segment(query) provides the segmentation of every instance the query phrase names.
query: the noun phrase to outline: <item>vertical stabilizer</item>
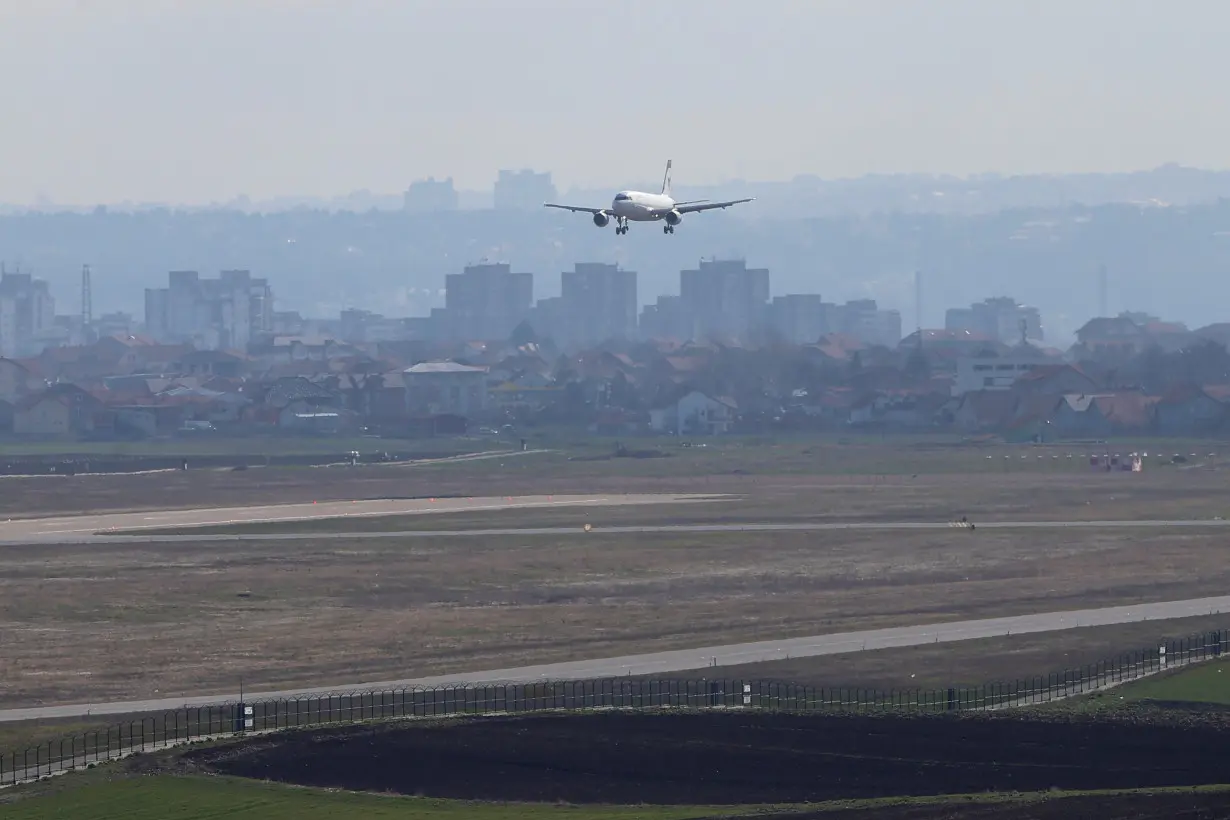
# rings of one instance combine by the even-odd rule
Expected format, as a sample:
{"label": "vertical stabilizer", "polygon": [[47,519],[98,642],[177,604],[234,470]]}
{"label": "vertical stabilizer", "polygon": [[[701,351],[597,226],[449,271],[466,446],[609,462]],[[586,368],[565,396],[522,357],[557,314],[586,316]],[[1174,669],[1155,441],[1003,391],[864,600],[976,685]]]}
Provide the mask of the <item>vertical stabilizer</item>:
{"label": "vertical stabilizer", "polygon": [[661,193],[667,196],[671,196],[671,175],[672,161],[668,159],[666,167]]}

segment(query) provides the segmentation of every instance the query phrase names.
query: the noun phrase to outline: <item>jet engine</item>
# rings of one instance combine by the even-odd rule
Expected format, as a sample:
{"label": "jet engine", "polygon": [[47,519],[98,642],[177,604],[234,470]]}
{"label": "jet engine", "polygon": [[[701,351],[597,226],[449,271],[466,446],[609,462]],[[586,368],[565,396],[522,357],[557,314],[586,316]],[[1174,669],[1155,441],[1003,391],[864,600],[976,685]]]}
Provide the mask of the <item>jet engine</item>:
{"label": "jet engine", "polygon": [[666,214],[664,218],[667,224],[673,227],[679,224],[682,220],[682,215],[676,210],[672,210]]}
{"label": "jet engine", "polygon": [[601,212],[593,214],[593,221],[595,225],[601,228],[607,226],[609,222],[609,216]]}

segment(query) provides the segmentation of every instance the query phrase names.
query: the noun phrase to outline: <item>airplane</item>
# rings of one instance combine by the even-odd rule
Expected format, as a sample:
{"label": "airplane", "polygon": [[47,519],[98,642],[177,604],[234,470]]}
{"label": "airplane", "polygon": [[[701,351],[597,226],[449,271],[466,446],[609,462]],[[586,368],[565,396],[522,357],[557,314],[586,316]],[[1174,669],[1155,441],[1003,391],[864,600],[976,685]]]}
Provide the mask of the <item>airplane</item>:
{"label": "airplane", "polygon": [[661,192],[657,194],[626,190],[616,194],[609,208],[595,208],[544,203],[544,207],[556,208],[592,214],[594,225],[605,228],[613,216],[616,222],[616,234],[627,234],[630,221],[645,222],[664,221],[663,234],[673,234],[684,214],[722,208],[751,201],[755,198],[750,198],[719,202],[711,202],[707,200],[675,201],[671,194],[671,172],[672,162],[668,159]]}

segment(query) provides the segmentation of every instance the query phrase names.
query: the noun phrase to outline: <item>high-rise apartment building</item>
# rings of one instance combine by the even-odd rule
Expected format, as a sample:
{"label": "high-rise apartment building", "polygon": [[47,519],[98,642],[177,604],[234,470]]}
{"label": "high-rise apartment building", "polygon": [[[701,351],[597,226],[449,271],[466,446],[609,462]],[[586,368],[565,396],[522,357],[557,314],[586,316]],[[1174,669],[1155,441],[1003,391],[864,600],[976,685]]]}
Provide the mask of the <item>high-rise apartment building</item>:
{"label": "high-rise apartment building", "polygon": [[981,333],[1007,344],[1018,344],[1021,340],[1023,327],[1026,339],[1039,341],[1044,338],[1040,313],[1036,308],[1020,304],[1010,297],[993,297],[965,308],[951,308],[946,311],[945,329]]}
{"label": "high-rise apartment building", "polygon": [[223,270],[217,279],[202,279],[196,271],[182,270],[169,272],[167,289],[146,289],[145,300],[145,322],[147,333],[160,341],[173,342],[189,342],[201,349],[227,349],[246,350],[253,338],[273,331],[274,323],[273,295],[266,280],[253,278],[247,270]]}
{"label": "high-rise apartment building", "polygon": [[494,186],[493,197],[494,208],[498,210],[522,210],[541,209],[543,203],[555,199],[556,191],[552,181],[550,172],[537,172],[527,169],[518,171],[500,170]]}
{"label": "high-rise apartment building", "polygon": [[417,180],[410,185],[404,194],[403,201],[403,210],[408,213],[421,213],[456,210],[458,206],[458,196],[452,177],[442,180],[437,180],[433,177],[425,180]]}
{"label": "high-rise apartment building", "polygon": [[587,346],[611,339],[631,339],[637,334],[637,272],[620,269],[616,264],[594,263],[575,263],[574,270],[561,273],[561,309],[563,313],[563,339],[555,339],[559,344]]}
{"label": "high-rise apartment building", "polygon": [[55,304],[47,281],[33,278],[31,274],[0,270],[0,356],[23,356],[36,355],[42,351],[44,338],[55,334]]}
{"label": "high-rise apartment building", "polygon": [[793,294],[774,297],[768,308],[768,323],[773,332],[783,341],[795,344],[813,344],[826,332],[825,307],[819,294]]}
{"label": "high-rise apartment building", "polygon": [[697,269],[680,271],[680,295],[682,306],[693,322],[695,336],[703,338],[724,337],[747,340],[751,334],[763,327],[770,288],[770,273],[768,269],[749,269],[744,260],[701,260]]}
{"label": "high-rise apartment building", "polygon": [[837,318],[838,326],[832,329],[858,339],[866,344],[893,348],[902,340],[902,319],[899,311],[879,308],[875,299],[850,300],[838,309]]}
{"label": "high-rise apartment building", "polygon": [[447,274],[446,280],[445,309],[432,312],[437,322],[437,337],[447,339],[470,340],[491,340],[508,338],[519,323],[526,319],[532,306],[533,294],[533,275],[529,273],[514,273],[507,263],[469,265],[459,274]]}

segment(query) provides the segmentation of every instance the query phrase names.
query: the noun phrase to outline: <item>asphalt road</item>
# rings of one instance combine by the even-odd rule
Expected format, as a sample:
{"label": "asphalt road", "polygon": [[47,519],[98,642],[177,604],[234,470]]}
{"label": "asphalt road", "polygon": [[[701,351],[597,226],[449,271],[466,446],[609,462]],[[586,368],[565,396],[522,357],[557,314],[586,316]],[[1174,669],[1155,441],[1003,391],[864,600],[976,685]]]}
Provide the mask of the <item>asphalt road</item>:
{"label": "asphalt road", "polygon": [[[720,675],[722,666],[977,639],[1151,620],[1159,620],[1230,612],[1230,596],[1143,604],[1099,609],[1058,612],[903,627],[707,647],[636,655],[397,680],[357,682],[307,689],[244,693],[247,700],[391,689],[418,686],[450,686],[664,674],[713,670],[704,674]],[[217,693],[198,697],[102,703],[71,704],[0,711],[0,722],[160,711],[237,701],[237,693]]]}

